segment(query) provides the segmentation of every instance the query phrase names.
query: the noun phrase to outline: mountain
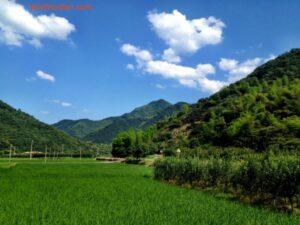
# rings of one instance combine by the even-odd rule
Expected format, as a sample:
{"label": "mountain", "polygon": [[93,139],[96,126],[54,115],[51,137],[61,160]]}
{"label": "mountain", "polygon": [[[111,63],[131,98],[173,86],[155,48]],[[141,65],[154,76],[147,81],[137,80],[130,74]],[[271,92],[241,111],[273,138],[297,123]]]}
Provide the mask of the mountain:
{"label": "mountain", "polygon": [[87,135],[100,129],[102,129],[109,125],[113,122],[114,119],[115,118],[111,117],[109,118],[97,121],[87,119],[73,120],[62,120],[57,123],[53,124],[53,126],[67,133],[72,136],[82,139],[83,138]]}
{"label": "mountain", "polygon": [[261,151],[268,149],[277,150],[300,150],[300,49],[294,49],[289,52],[282,55],[268,62],[254,70],[252,73],[245,78],[224,88],[210,97],[200,100],[195,104],[191,106],[189,112],[176,117],[157,123],[156,127],[158,129],[155,141],[163,146],[180,146],[193,148],[205,144],[220,146],[229,146],[246,147]]}
{"label": "mountain", "polygon": [[46,124],[39,121],[33,117],[25,113],[20,110],[17,110],[0,100],[0,150],[7,150],[12,144],[17,150],[24,151],[29,151],[31,144],[32,139],[33,143],[34,150],[40,151],[44,151],[46,145],[50,148],[60,150],[63,144],[65,151],[76,150],[80,147],[86,147],[88,145],[67,134],[51,126]]}
{"label": "mountain", "polygon": [[111,117],[101,120],[97,121],[87,120],[63,120],[53,125],[53,126],[66,132],[71,135],[82,139],[88,141],[99,143],[111,143],[113,138],[116,134],[129,128],[143,129],[166,117],[168,117],[182,110],[183,105],[185,105],[188,103],[181,102],[173,105],[165,100],[159,99],[161,100],[153,101],[146,105],[137,108],[130,112],[117,117]]}

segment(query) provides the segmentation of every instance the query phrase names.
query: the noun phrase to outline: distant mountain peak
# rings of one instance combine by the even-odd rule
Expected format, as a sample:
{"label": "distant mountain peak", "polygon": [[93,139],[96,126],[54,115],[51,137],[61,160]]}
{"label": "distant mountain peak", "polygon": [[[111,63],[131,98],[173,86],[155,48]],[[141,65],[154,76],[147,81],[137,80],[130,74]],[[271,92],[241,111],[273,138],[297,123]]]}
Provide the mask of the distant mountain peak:
{"label": "distant mountain peak", "polygon": [[97,121],[93,121],[75,120],[74,121],[64,120],[54,124],[55,127],[60,129],[72,135],[73,136],[96,142],[102,142],[107,143],[111,142],[113,137],[119,132],[127,129],[130,127],[143,129],[144,128],[151,125],[166,116],[170,116],[175,113],[181,111],[181,104],[177,104],[173,105],[167,101],[163,99],[158,99],[147,104],[136,108],[130,112],[116,117],[111,117],[101,120]]}

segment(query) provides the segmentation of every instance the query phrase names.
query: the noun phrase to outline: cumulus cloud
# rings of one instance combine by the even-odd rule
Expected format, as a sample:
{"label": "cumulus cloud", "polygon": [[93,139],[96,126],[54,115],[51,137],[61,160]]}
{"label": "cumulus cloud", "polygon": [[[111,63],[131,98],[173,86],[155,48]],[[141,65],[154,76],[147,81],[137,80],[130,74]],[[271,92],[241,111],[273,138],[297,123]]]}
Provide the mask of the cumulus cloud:
{"label": "cumulus cloud", "polygon": [[202,90],[210,93],[214,93],[220,90],[220,89],[228,84],[227,82],[223,82],[223,81],[209,79],[205,77],[203,78],[198,80],[199,85],[202,89]]}
{"label": "cumulus cloud", "polygon": [[73,105],[71,103],[59,100],[54,100],[52,101],[56,104],[58,104],[64,107],[69,107]]}
{"label": "cumulus cloud", "polygon": [[142,61],[147,61],[152,60],[152,56],[150,52],[146,50],[142,50],[139,48],[130,44],[123,44],[121,48],[121,51],[125,54],[129,56],[134,56],[137,60]]}
{"label": "cumulus cloud", "polygon": [[222,40],[222,35],[223,29],[226,25],[219,19],[214,18],[216,17],[201,18],[190,20],[183,14],[177,10],[173,10],[172,13],[161,12],[163,13],[151,12],[148,15],[148,19],[152,26],[152,28],[155,32],[169,47],[164,54],[165,60],[172,59],[169,62],[179,62],[179,58],[175,57],[175,61],[174,61],[174,57],[167,58],[168,55],[174,56],[183,53],[193,53],[203,47],[207,45],[214,45],[220,43]]}
{"label": "cumulus cloud", "polygon": [[169,49],[164,50],[162,57],[165,60],[172,63],[179,63],[181,62],[181,58],[177,55],[176,54],[173,49],[169,48]]}
{"label": "cumulus cloud", "polygon": [[[172,79],[176,80],[181,84],[188,87],[200,88],[201,90],[211,92],[215,92],[222,88],[227,83],[207,78],[208,75],[215,73],[215,68],[210,64],[199,64],[195,67],[184,66],[161,60],[154,60],[151,53],[147,50],[143,50],[130,44],[124,44],[121,48],[121,50],[124,54],[135,57],[135,58],[139,65],[139,69],[149,74],[158,75],[166,79]],[[143,55],[143,57],[140,56]],[[147,57],[144,56],[147,55]]]}
{"label": "cumulus cloud", "polygon": [[251,59],[249,59],[243,62],[240,62],[234,59],[221,58],[221,59],[218,64],[220,69],[224,71],[228,72],[228,82],[231,83],[241,79],[245,77],[252,72],[260,65],[270,60],[275,58],[274,54],[269,56],[270,57],[264,58],[258,57]]}
{"label": "cumulus cloud", "polygon": [[121,50],[124,54],[134,57],[137,63],[136,69],[139,69],[146,73],[151,74],[158,75],[166,79],[173,79],[178,81],[182,85],[193,88],[199,88],[204,91],[215,92],[228,83],[208,78],[208,75],[215,73],[215,68],[210,64],[199,64],[194,67],[179,65],[181,62],[181,54],[192,53],[207,45],[214,45],[220,43],[222,40],[222,34],[225,24],[220,20],[213,17],[201,18],[190,20],[183,14],[176,10],[171,13],[164,12],[160,13],[154,12],[149,12],[147,17],[154,31],[168,46],[159,57],[159,59],[153,59],[155,58],[150,51],[142,49],[141,48],[128,43],[122,45]]}
{"label": "cumulus cloud", "polygon": [[36,16],[27,11],[22,5],[13,0],[0,0],[0,40],[6,44],[21,47],[24,43],[28,43],[36,47],[42,47],[41,39],[45,38],[49,38],[59,40],[67,40],[70,34],[75,31],[75,26],[66,19],[62,17],[55,16],[54,14],[49,15],[42,15]]}
{"label": "cumulus cloud", "polygon": [[37,76],[41,79],[46,80],[51,82],[55,82],[55,78],[54,76],[44,72],[40,70],[39,69],[36,73]]}
{"label": "cumulus cloud", "polygon": [[258,66],[274,57],[264,58],[259,57],[241,62],[234,59],[230,59],[222,58],[218,64],[219,68],[224,71],[228,72],[228,77],[223,80],[225,81],[213,79],[209,76],[217,72],[212,64],[200,63],[194,67],[181,65],[181,54],[192,53],[207,45],[215,45],[220,43],[223,39],[222,35],[225,25],[222,20],[212,17],[189,20],[185,15],[176,10],[171,13],[161,12],[163,13],[151,12],[148,14],[148,18],[155,32],[168,46],[160,56],[152,55],[150,51],[142,49],[131,44],[123,44],[121,50],[124,54],[134,57],[137,63],[136,69],[139,69],[145,73],[156,75],[166,79],[174,79],[180,84],[192,88],[198,88],[203,91],[211,93],[217,92],[223,87],[244,77],[251,72]]}

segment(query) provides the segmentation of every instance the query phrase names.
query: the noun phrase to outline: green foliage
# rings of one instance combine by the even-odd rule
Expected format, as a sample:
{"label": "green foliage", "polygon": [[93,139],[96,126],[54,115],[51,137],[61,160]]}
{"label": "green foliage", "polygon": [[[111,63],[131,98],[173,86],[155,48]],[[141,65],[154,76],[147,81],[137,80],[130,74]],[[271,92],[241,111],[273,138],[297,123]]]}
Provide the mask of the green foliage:
{"label": "green foliage", "polygon": [[[259,67],[247,77],[220,90],[220,91],[208,98],[199,100],[197,104],[191,106],[187,113],[180,116],[171,118],[167,121],[161,122],[157,124],[158,132],[158,137],[157,142],[164,142],[165,145],[171,147],[181,147],[187,145],[181,142],[182,136],[185,136],[189,147],[194,148],[202,144],[208,144],[225,147],[230,146],[251,148],[257,151],[266,151],[269,147],[277,144],[281,144],[282,151],[292,149],[300,149],[299,145],[290,146],[289,142],[299,143],[300,131],[300,58],[300,49],[295,49]],[[166,134],[170,135],[166,138],[162,138]]]}
{"label": "green foliage", "polygon": [[102,119],[104,120],[95,121],[87,119],[73,120],[62,120],[52,125],[55,127],[65,132],[74,137],[80,138],[81,139],[85,137],[85,136],[98,130],[103,129],[108,126],[114,122],[114,118],[112,117],[108,117],[110,118]]}
{"label": "green foliage", "polygon": [[152,154],[156,151],[157,151],[157,149],[155,145],[152,140],[153,140],[153,136],[156,132],[154,127],[150,127],[145,130],[145,131],[130,129],[126,131],[119,133],[115,139],[113,140],[112,147],[112,155],[115,157],[125,157],[132,156],[138,159],[147,155]]}
{"label": "green foliage", "polygon": [[164,156],[175,156],[176,154],[175,150],[171,148],[166,148],[168,149],[164,149],[162,153],[163,153]]}
{"label": "green foliage", "polygon": [[284,118],[284,123],[285,123],[289,131],[295,134],[295,136],[296,136],[300,137],[300,117],[298,116],[291,116],[293,117],[289,117],[285,119]]}
{"label": "green foliage", "polygon": [[296,158],[279,158],[281,159],[267,158],[259,159],[255,158],[243,163],[240,167],[235,174],[232,175],[232,183],[235,188],[239,188],[245,193],[252,196],[258,195],[264,198],[270,198],[275,200],[280,198],[289,200],[292,207],[293,207],[295,201],[296,196],[300,194],[300,160]]}
{"label": "green foliage", "polygon": [[299,155],[295,156],[280,155],[263,157],[260,155],[253,155],[237,158],[229,157],[227,158],[216,155],[203,158],[192,158],[188,157],[178,158],[166,158],[158,160],[154,163],[154,175],[156,179],[174,182],[178,184],[187,184],[203,188],[214,187],[226,191],[231,190],[231,192],[238,196],[241,193],[254,199],[268,203],[273,202],[273,200],[283,200],[288,199],[292,208],[298,204],[297,197],[300,193],[300,160]]}
{"label": "green foliage", "polygon": [[74,151],[80,148],[84,150],[90,149],[91,145],[80,141],[57,129],[53,127],[43,123],[37,120],[33,117],[25,113],[20,110],[15,109],[0,100],[0,150],[7,150],[12,145],[19,152],[25,151],[29,151],[31,147],[31,142],[33,139],[33,151],[44,151],[46,146],[48,146],[48,149],[52,148],[52,150],[61,151],[63,147],[65,151]]}

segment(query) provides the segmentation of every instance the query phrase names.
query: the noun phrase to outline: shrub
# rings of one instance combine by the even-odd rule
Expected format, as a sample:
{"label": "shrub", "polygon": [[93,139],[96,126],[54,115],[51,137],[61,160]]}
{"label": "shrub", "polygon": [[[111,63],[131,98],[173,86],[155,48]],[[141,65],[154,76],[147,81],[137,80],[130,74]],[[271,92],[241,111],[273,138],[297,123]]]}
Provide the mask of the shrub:
{"label": "shrub", "polygon": [[231,182],[235,188],[239,188],[245,193],[252,196],[257,195],[271,199],[275,200],[279,198],[288,199],[292,207],[294,203],[296,195],[298,195],[300,190],[300,162],[299,158],[279,157],[266,157],[262,159],[252,159],[243,163],[240,167],[238,171],[233,175]]}
{"label": "shrub", "polygon": [[300,160],[299,155],[273,155],[267,154],[263,157],[258,154],[253,154],[241,159],[237,159],[233,157],[226,158],[208,157],[203,159],[187,157],[183,158],[168,157],[159,160],[154,163],[154,176],[156,179],[163,180],[180,184],[187,184],[200,187],[216,187],[225,190],[231,189],[234,194],[239,193],[243,195],[250,196],[251,200],[255,196],[256,200],[267,202],[278,200],[276,199],[288,200],[292,208],[297,201],[297,197],[300,192]]}
{"label": "shrub", "polygon": [[166,148],[168,149],[163,150],[163,155],[166,156],[175,156],[176,154],[175,150],[170,148]]}

